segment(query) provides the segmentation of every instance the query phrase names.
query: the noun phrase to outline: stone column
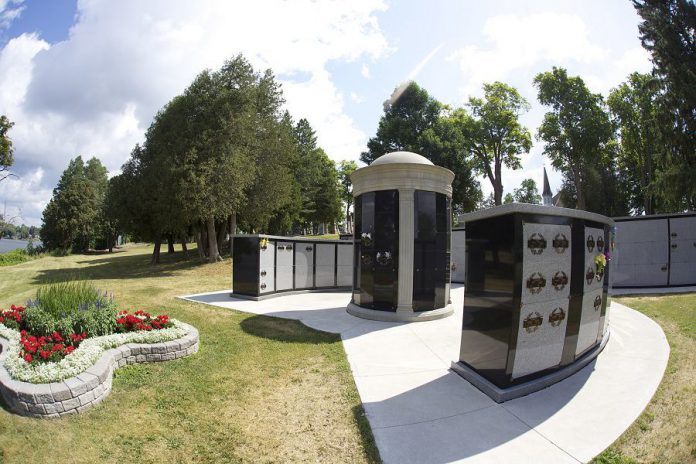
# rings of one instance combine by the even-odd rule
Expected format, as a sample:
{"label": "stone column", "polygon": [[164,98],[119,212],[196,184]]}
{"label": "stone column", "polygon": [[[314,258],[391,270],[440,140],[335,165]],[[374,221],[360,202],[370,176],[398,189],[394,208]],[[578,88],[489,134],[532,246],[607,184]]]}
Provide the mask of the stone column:
{"label": "stone column", "polygon": [[397,314],[413,314],[413,276],[414,242],[414,193],[415,189],[407,188],[398,189],[399,193],[399,245],[398,268],[398,291]]}

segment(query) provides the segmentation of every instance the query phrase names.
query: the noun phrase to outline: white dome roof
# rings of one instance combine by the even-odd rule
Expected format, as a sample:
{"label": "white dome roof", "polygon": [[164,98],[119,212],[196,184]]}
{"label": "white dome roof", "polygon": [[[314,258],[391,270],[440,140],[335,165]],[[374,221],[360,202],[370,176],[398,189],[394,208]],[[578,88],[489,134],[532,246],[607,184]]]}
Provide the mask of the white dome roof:
{"label": "white dome roof", "polygon": [[434,165],[431,161],[419,154],[405,151],[400,151],[396,152],[392,152],[384,155],[378,158],[370,164],[370,166],[386,164],[417,164]]}

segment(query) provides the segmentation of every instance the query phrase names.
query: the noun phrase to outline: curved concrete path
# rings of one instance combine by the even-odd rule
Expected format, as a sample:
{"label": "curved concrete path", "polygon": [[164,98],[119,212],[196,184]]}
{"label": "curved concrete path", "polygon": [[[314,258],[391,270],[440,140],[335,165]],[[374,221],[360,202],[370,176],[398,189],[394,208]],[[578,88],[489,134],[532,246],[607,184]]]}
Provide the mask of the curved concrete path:
{"label": "curved concrete path", "polygon": [[600,453],[621,435],[645,408],[660,383],[669,357],[669,346],[660,326],[646,316],[614,302],[610,309],[611,337],[604,351],[590,364],[574,375],[546,389],[499,405],[449,369],[451,362],[458,360],[464,289],[460,286],[453,289],[452,298],[456,311],[452,317],[433,321],[406,324],[369,321],[356,318],[346,313],[345,308],[350,299],[349,292],[304,294],[278,297],[258,302],[230,298],[230,290],[182,297],[187,300],[263,315],[299,320],[309,327],[341,335],[346,353],[381,456],[385,463],[570,463],[587,462]]}

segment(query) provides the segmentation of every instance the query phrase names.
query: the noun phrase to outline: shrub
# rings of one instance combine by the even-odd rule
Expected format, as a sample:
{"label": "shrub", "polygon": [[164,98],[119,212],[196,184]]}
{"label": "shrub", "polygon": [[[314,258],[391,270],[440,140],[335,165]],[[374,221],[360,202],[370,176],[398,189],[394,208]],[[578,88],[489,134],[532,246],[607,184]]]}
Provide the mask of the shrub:
{"label": "shrub", "polygon": [[104,307],[112,301],[106,292],[103,293],[94,287],[91,283],[83,281],[69,281],[43,286],[37,290],[36,299],[29,305],[37,305],[46,311],[56,316],[61,316],[70,314],[79,309],[88,309],[94,307]]}
{"label": "shrub", "polygon": [[0,266],[9,266],[18,264],[32,260],[32,258],[25,250],[17,249],[12,251],[0,254]]}

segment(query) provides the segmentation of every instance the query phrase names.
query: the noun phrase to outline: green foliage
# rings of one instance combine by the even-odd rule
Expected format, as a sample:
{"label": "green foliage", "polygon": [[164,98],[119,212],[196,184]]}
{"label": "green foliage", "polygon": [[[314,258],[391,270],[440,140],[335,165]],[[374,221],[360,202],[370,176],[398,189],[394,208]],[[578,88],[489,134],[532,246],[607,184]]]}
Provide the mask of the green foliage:
{"label": "green foliage", "polygon": [[346,206],[345,215],[346,220],[348,220],[350,212],[350,208],[353,202],[351,174],[358,168],[356,162],[351,160],[341,160],[338,166],[338,176],[341,188],[340,192],[341,198],[345,205]]}
{"label": "green foliage", "polygon": [[522,181],[520,187],[515,189],[513,195],[514,201],[519,203],[540,204],[542,203],[542,198],[538,191],[535,180],[528,178]]}
{"label": "green foliage", "polygon": [[27,330],[35,335],[51,335],[54,331],[63,334],[80,333],[85,332],[90,336],[100,336],[115,332],[117,311],[116,306],[108,295],[97,290],[92,284],[82,281],[68,281],[40,287],[37,291],[35,300],[30,300],[23,315]]}
{"label": "green foliage", "polygon": [[380,120],[376,135],[367,142],[368,151],[361,153],[361,160],[368,164],[386,153],[402,150],[415,152],[424,156],[435,164],[449,169],[455,173],[452,205],[455,212],[473,211],[481,197],[480,185],[475,179],[464,134],[456,112],[450,116],[447,108],[414,82],[410,82],[397,88],[384,106],[384,114]]}
{"label": "green foliage", "polygon": [[519,117],[530,109],[530,105],[515,88],[500,82],[483,85],[484,99],[471,97],[467,106],[471,113],[462,112],[459,117],[468,151],[472,153],[475,169],[489,179],[493,187],[495,203],[501,204],[503,190],[502,175],[502,165],[514,169],[521,169],[520,154],[528,153],[532,146],[531,133],[519,123]]}
{"label": "green foliage", "polygon": [[52,198],[44,210],[43,215],[43,223],[40,235],[44,246],[50,250],[59,248],[66,249],[71,248],[75,251],[81,252],[93,247],[103,231],[100,219],[107,188],[108,182],[106,169],[97,158],[92,158],[85,163],[80,155],[71,161],[59,180],[58,186],[54,189]]}
{"label": "green foliage", "polygon": [[39,287],[36,293],[36,298],[43,309],[48,312],[57,315],[74,311],[81,307],[90,307],[98,305],[104,306],[111,301],[108,295],[100,291],[90,283],[85,281],[67,281]]}
{"label": "green foliage", "polygon": [[[507,193],[503,199],[503,204],[509,204],[515,202],[515,199],[511,193]],[[495,199],[493,196],[493,205],[495,205]]]}
{"label": "green foliage", "polygon": [[[569,77],[565,69],[554,67],[552,71],[538,74],[533,81],[538,90],[538,100],[544,105],[551,107],[551,111],[547,112],[538,131],[537,138],[546,142],[544,153],[551,161],[553,166],[563,174],[566,186],[571,186],[573,190],[567,197],[573,199],[577,208],[611,215],[612,210],[626,210],[615,193],[621,191],[615,171],[613,138],[614,130],[601,95],[591,93],[580,77]],[[599,194],[601,201],[596,198],[591,198],[592,193]]]}
{"label": "green foliage", "polygon": [[662,141],[658,118],[658,103],[660,84],[652,75],[632,73],[627,81],[611,91],[607,102],[619,131],[620,143],[617,158],[617,166],[626,184],[629,207],[637,213],[653,214],[662,209],[659,203],[661,190],[656,188],[656,177],[659,158],[666,156],[665,145]]}
{"label": "green foliage", "polygon": [[696,175],[696,91],[696,3],[686,0],[633,0],[634,6],[644,22],[639,25],[640,38],[643,45],[651,54],[654,67],[653,74],[658,80],[661,89],[656,97],[658,128],[661,135],[660,141],[664,149],[659,151],[658,170],[655,181],[656,189],[668,210],[677,211],[696,208],[696,185],[693,181]]}
{"label": "green foliage", "polygon": [[9,176],[9,169],[14,162],[12,141],[7,134],[14,124],[4,115],[0,115],[0,182]]}
{"label": "green foliage", "polygon": [[10,266],[18,264],[29,261],[33,259],[25,250],[17,249],[12,251],[0,254],[0,267],[6,266]]}

